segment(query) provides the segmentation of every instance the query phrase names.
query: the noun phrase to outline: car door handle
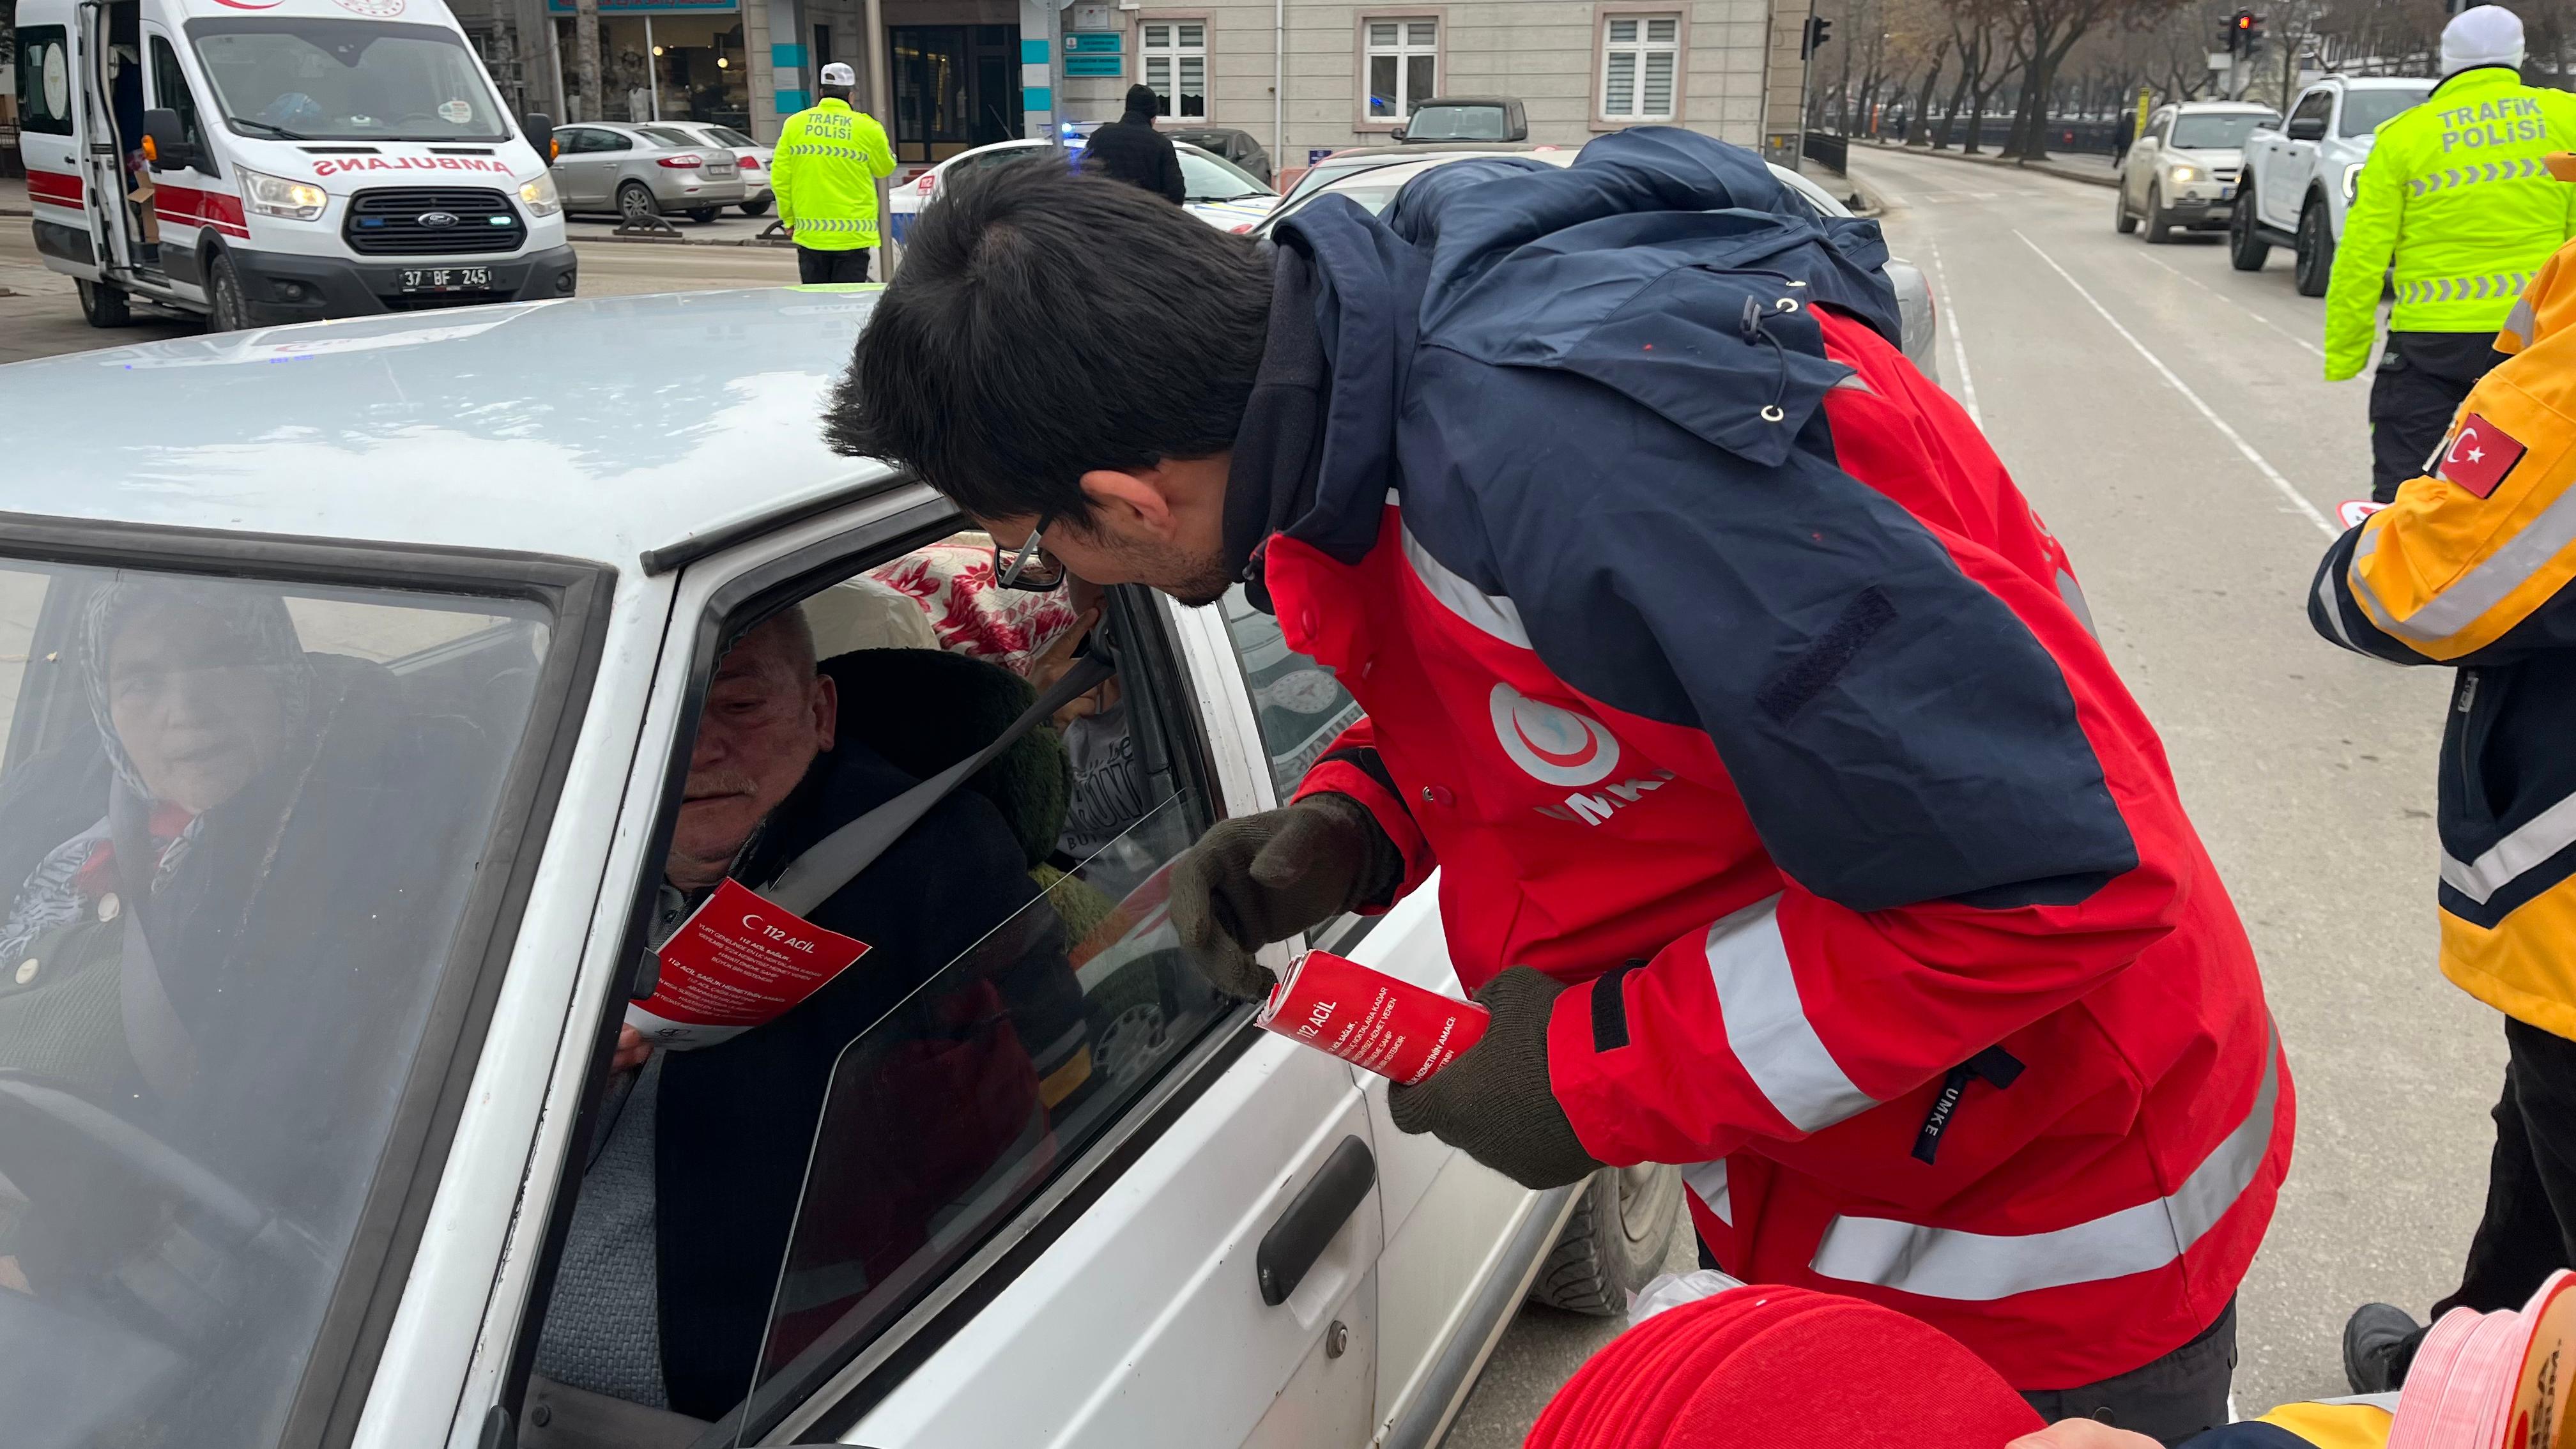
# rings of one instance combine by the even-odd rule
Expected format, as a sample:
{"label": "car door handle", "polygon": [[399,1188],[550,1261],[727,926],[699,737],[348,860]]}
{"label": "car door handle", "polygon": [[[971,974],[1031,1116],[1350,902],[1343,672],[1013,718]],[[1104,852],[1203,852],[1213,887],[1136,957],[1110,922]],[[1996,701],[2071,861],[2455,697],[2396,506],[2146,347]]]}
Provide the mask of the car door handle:
{"label": "car door handle", "polygon": [[1354,1134],[1343,1139],[1262,1238],[1256,1252],[1255,1268],[1263,1302],[1271,1307],[1281,1305],[1291,1296],[1346,1220],[1364,1202],[1375,1183],[1375,1161],[1367,1144]]}

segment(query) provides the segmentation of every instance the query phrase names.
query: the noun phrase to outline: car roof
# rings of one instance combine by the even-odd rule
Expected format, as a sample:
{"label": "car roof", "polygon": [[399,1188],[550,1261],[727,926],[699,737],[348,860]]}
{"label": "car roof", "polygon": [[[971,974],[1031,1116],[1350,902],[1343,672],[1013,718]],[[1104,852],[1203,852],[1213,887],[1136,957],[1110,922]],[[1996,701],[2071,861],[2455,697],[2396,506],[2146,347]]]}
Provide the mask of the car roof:
{"label": "car roof", "polygon": [[2361,76],[2330,75],[2322,78],[2319,83],[2332,82],[2350,89],[2405,89],[2428,88],[2438,84],[2437,80],[2431,77]]}
{"label": "car roof", "polygon": [[1444,95],[1431,97],[1421,103],[1424,107],[1442,105],[1486,105],[1507,107],[1519,103],[1515,98],[1494,96],[1454,95]]}
{"label": "car roof", "polygon": [[643,554],[894,477],[885,464],[833,455],[819,436],[825,394],[845,366],[877,288],[767,289],[552,301],[401,314],[163,341],[0,366],[0,457],[0,513],[567,556],[631,566]]}
{"label": "car roof", "polygon": [[2256,114],[2269,115],[2278,114],[2277,108],[2261,103],[2230,101],[2183,101],[2172,103],[2172,108],[2179,113],[2200,114]]}

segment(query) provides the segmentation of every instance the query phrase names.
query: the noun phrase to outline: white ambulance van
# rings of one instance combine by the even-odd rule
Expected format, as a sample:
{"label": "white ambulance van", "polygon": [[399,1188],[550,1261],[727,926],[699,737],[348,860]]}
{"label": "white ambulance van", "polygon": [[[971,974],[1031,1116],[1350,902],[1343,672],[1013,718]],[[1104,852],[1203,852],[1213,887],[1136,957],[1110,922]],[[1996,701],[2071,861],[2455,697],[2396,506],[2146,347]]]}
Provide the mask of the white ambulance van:
{"label": "white ambulance van", "polygon": [[572,295],[577,273],[548,159],[551,120],[507,115],[484,68],[443,0],[22,0],[17,8],[18,92],[35,243],[50,268],[76,277],[86,317],[97,327],[123,324],[134,298],[206,316],[214,329]]}

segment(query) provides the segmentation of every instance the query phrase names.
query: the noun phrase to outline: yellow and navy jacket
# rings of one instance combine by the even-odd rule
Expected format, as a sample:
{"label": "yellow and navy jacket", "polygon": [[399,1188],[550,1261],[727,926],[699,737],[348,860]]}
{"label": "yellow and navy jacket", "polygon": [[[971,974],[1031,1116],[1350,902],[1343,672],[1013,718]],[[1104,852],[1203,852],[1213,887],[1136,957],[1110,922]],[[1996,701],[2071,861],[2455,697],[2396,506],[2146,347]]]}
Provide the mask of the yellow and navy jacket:
{"label": "yellow and navy jacket", "polygon": [[878,240],[876,179],[892,174],[896,164],[880,123],[837,98],[829,98],[788,118],[773,155],[771,182],[781,221],[790,228],[796,245],[811,250],[835,251],[876,247]]}
{"label": "yellow and navy jacket", "polygon": [[2399,332],[2482,332],[2498,327],[2529,274],[2576,231],[2576,192],[2552,180],[2543,167],[2546,154],[2576,148],[2576,95],[2523,85],[2512,68],[2488,66],[2461,71],[2442,81],[2426,100],[2382,124],[2357,182],[2333,265],[2326,303],[2326,375],[2331,381],[2358,375],[2368,359],[2384,277],[2392,277],[2396,296],[2388,327]]}
{"label": "yellow and navy jacket", "polygon": [[2281,1406],[2258,1418],[2227,1425],[2187,1440],[2182,1449],[2386,1449],[2398,1394],[2390,1393],[2350,1399],[2293,1403]]}
{"label": "yellow and navy jacket", "polygon": [[2576,747],[2576,590],[2576,330],[2576,245],[2550,256],[2517,302],[2495,346],[2512,355],[2477,383],[2420,476],[2400,488],[2396,501],[2338,539],[2322,562],[2308,605],[2312,624],[2334,643],[2393,663],[2454,665],[2458,673],[2444,736],[2439,787],[2441,965],[2454,984],[2519,1021],[2576,1039]]}

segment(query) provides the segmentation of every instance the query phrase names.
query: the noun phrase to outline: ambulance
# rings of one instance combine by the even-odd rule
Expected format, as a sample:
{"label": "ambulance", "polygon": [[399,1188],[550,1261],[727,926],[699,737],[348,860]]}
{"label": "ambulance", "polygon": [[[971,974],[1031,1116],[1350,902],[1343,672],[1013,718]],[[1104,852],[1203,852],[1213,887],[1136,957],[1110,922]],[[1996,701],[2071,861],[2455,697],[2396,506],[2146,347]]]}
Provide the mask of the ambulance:
{"label": "ambulance", "polygon": [[17,9],[18,93],[35,244],[48,267],[76,278],[84,313],[95,327],[121,326],[136,300],[207,317],[213,329],[571,296],[577,271],[549,161],[551,119],[508,116],[485,69],[443,0],[22,0]]}

